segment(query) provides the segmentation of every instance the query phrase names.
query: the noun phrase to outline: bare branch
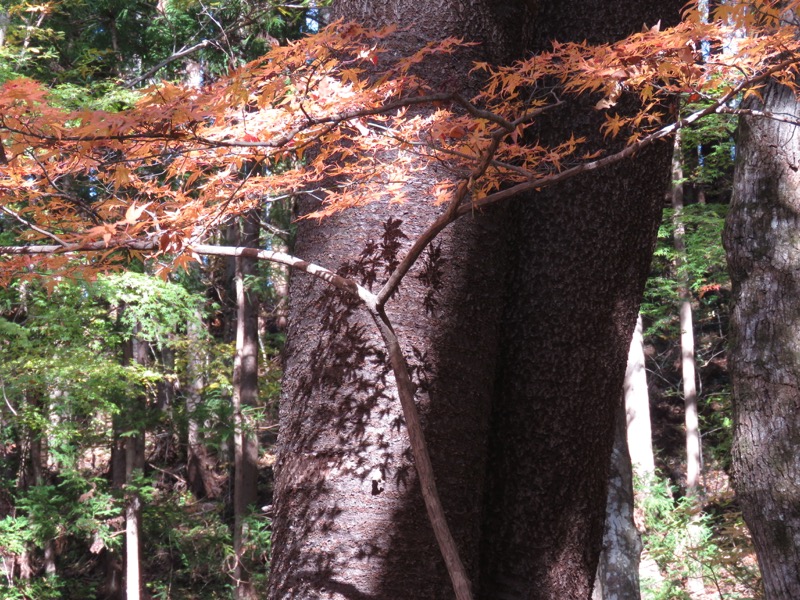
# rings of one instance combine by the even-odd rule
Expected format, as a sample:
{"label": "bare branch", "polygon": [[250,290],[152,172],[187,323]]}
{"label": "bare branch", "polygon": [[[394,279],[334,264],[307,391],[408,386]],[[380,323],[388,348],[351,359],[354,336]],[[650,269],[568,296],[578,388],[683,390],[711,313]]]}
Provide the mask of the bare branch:
{"label": "bare branch", "polygon": [[57,242],[63,247],[67,246],[68,244],[62,240],[56,235],[39,227],[23,218],[16,212],[5,206],[0,206],[0,210],[12,216],[31,229],[52,239]]}
{"label": "bare branch", "polygon": [[735,108],[723,106],[716,112],[723,114],[729,114],[739,116],[749,116],[765,118],[771,120],[796,125],[800,125],[800,119],[787,114],[751,109]]}
{"label": "bare branch", "polygon": [[[133,88],[152,77],[161,69],[175,61],[192,54],[210,45],[213,41],[205,39],[200,42],[190,47],[181,49],[165,59],[161,61],[147,71],[126,84],[126,87]],[[221,34],[211,39],[215,40],[219,38]]]}
{"label": "bare branch", "polygon": [[193,244],[187,249],[201,255],[229,256],[234,257],[242,256],[254,259],[265,260],[285,265],[303,271],[327,282],[339,289],[359,298],[371,310],[375,310],[377,306],[377,296],[351,279],[343,277],[321,266],[284,253],[245,247],[229,247],[198,244]]}
{"label": "bare branch", "polygon": [[6,394],[4,381],[0,380],[0,388],[2,389],[3,397],[8,408],[10,409],[14,416],[18,416],[18,414],[10,402]]}
{"label": "bare branch", "polygon": [[416,386],[411,379],[408,366],[397,337],[385,312],[381,309],[371,311],[373,318],[384,340],[394,375],[416,468],[419,476],[419,482],[427,513],[453,585],[457,600],[473,600],[469,579],[459,555],[458,549],[448,525],[435,482],[434,473],[418,410],[415,403]]}

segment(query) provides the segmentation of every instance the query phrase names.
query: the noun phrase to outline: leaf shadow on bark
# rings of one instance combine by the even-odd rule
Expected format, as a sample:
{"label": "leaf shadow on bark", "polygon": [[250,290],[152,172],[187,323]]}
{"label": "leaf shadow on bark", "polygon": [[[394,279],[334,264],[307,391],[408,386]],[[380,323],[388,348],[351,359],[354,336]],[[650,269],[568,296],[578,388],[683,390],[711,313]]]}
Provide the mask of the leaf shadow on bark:
{"label": "leaf shadow on bark", "polygon": [[[313,284],[295,282],[311,300],[296,314],[293,327],[310,327],[306,320],[317,320],[313,336],[295,336],[295,342],[304,345],[289,350],[304,357],[297,377],[287,377],[287,406],[278,469],[283,469],[276,492],[286,506],[278,504],[272,589],[274,598],[421,599],[452,598],[452,588],[422,502],[399,405],[383,349],[366,314],[346,298],[323,289],[312,291]],[[418,387],[418,401],[444,506],[468,567],[476,574],[483,462],[489,401],[494,381],[495,338],[500,302],[495,276],[503,261],[495,256],[501,237],[491,218],[478,218],[479,223],[460,223],[415,267],[391,303],[390,315],[409,359],[411,374]],[[368,238],[362,253],[346,263],[339,272],[364,280],[376,268],[371,258],[387,249],[386,240]],[[400,209],[407,237],[426,226],[433,211],[420,215],[418,210]],[[377,264],[384,265],[392,257],[381,256]],[[287,526],[295,530],[281,537]]]}

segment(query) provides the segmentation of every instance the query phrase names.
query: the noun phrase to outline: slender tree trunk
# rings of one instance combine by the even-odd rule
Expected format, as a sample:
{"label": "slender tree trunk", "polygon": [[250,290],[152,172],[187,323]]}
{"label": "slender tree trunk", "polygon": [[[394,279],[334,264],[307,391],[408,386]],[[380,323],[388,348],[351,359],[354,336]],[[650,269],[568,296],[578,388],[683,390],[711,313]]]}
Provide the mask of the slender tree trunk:
{"label": "slender tree trunk", "polygon": [[[143,474],[145,459],[145,434],[144,421],[146,410],[146,398],[138,397],[132,407],[129,407],[131,424],[129,431],[136,431],[125,438],[125,484],[130,487],[126,489],[125,520],[126,531],[125,542],[125,574],[124,578],[125,600],[139,600],[142,592],[141,557],[141,499],[135,488],[136,479]],[[146,342],[135,337],[130,341],[131,355],[130,359],[141,365],[148,364],[148,348]]]}
{"label": "slender tree trunk", "polygon": [[[733,287],[729,363],[733,380],[734,418],[733,469],[735,486],[745,519],[752,533],[768,600],[792,600],[800,598],[800,415],[800,254],[797,240],[800,229],[800,138],[794,124],[743,117],[739,127],[733,197],[724,237]],[[755,108],[799,119],[800,107],[791,89],[771,83],[763,92],[763,105]]]}
{"label": "slender tree trunk", "polygon": [[[258,304],[255,292],[247,289],[247,279],[256,273],[256,260],[241,256],[236,258],[236,273],[235,278],[237,305],[236,351],[234,361],[233,388],[234,442],[234,526],[233,539],[236,562],[234,568],[236,600],[249,600],[256,597],[250,581],[250,565],[243,564],[244,520],[249,508],[257,500],[258,458],[258,442],[256,436],[256,424],[252,418],[252,411],[258,404]],[[259,229],[257,211],[252,211],[242,218],[240,229],[240,247],[258,247]]]}
{"label": "slender tree trunk", "polygon": [[0,48],[2,48],[5,44],[6,37],[9,23],[9,18],[7,9],[4,7],[0,9]]}
{"label": "slender tree trunk", "polygon": [[603,541],[603,545],[594,586],[592,600],[636,600],[640,598],[639,577],[639,562],[642,546],[640,535],[635,526],[633,517],[634,501],[632,466],[627,444],[626,429],[626,411],[624,405],[620,405],[616,419],[614,446],[612,452]]}
{"label": "slender tree trunk", "polygon": [[672,175],[673,179],[672,196],[674,234],[678,287],[680,323],[681,363],[685,412],[686,446],[686,487],[687,495],[694,496],[698,493],[701,473],[702,455],[699,426],[696,380],[696,368],[694,348],[693,315],[686,261],[685,227],[682,216],[684,206],[683,195],[683,173],[680,134],[676,134],[674,145]]}
{"label": "slender tree trunk", "polygon": [[655,473],[655,466],[652,442],[651,424],[648,387],[643,344],[643,326],[641,314],[638,315],[629,351],[624,383],[624,393],[627,422],[627,444],[634,474],[642,480],[647,482]]}
{"label": "slender tree trunk", "polygon": [[[46,480],[45,475],[47,464],[46,437],[40,432],[36,438],[31,441],[31,466],[34,485],[41,486],[45,484]],[[44,572],[46,576],[50,577],[55,575],[57,571],[56,565],[55,546],[55,541],[51,539],[44,542]]]}
{"label": "slender tree trunk", "polygon": [[201,316],[198,314],[187,323],[188,353],[187,360],[187,378],[189,382],[186,397],[187,423],[187,480],[189,488],[197,498],[216,498],[222,495],[224,476],[217,471],[217,462],[211,454],[204,441],[201,429],[203,390],[205,386],[204,380],[207,356],[201,333]]}
{"label": "slender tree trunk", "polygon": [[[695,499],[700,491],[700,480],[702,468],[702,452],[699,425],[693,322],[692,300],[687,269],[687,261],[685,237],[685,227],[682,215],[684,204],[683,168],[680,132],[675,135],[672,165],[672,199],[674,232],[673,237],[676,254],[676,261],[678,284],[680,335],[681,349],[681,366],[685,412],[686,450],[686,495]],[[704,594],[702,566],[698,563],[694,563],[687,584],[687,590],[693,597]],[[698,519],[701,513],[697,512],[687,526],[690,545],[697,548],[701,542]]]}
{"label": "slender tree trunk", "polygon": [[[112,442],[110,455],[111,489],[122,490],[126,480],[126,453],[125,448],[126,440],[121,436],[126,430],[123,423],[123,415],[115,414],[112,418]],[[104,596],[110,600],[124,600],[123,581],[123,562],[122,557],[116,550],[106,549],[105,558],[105,580],[103,586]]]}

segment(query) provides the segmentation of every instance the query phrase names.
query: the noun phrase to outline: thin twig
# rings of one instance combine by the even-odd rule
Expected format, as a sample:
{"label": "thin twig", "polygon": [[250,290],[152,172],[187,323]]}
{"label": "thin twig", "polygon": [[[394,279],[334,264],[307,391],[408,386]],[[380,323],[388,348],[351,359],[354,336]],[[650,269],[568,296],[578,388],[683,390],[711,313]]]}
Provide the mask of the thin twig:
{"label": "thin twig", "polygon": [[0,206],[0,210],[12,216],[31,229],[52,239],[64,247],[69,245],[56,235],[39,227],[23,218],[16,212],[6,206]]}
{"label": "thin twig", "polygon": [[15,417],[19,415],[18,414],[17,412],[11,404],[6,394],[4,381],[0,380],[0,388],[2,388],[3,397],[7,406],[11,412],[12,412]]}

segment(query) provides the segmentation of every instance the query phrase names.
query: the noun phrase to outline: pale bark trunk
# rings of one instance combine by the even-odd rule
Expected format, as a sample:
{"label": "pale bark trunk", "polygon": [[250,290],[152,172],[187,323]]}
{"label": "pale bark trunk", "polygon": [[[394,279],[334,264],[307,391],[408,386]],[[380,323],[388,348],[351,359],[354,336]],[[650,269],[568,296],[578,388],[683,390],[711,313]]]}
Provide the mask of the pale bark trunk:
{"label": "pale bark trunk", "polygon": [[5,42],[9,21],[8,11],[4,7],[0,9],[0,49],[5,45]]}
{"label": "pale bark trunk", "polygon": [[626,436],[626,412],[624,406],[620,406],[616,420],[614,446],[612,452],[603,541],[603,548],[601,553],[593,591],[592,600],[636,600],[640,598],[639,577],[639,561],[642,548],[641,538],[634,523],[633,514],[634,505],[633,474]]}
{"label": "pale bark trunk", "polygon": [[655,466],[652,439],[649,397],[643,342],[643,326],[641,314],[639,314],[629,350],[624,387],[624,392],[627,422],[627,441],[629,453],[635,475],[643,481],[649,480],[655,474]]}
{"label": "pale bark trunk", "polygon": [[141,582],[140,565],[139,518],[142,504],[137,494],[131,494],[127,501],[125,512],[126,532],[125,540],[126,560],[125,582],[126,600],[139,600],[141,591],[140,582]]}
{"label": "pale bark trunk", "polygon": [[673,185],[672,196],[674,235],[678,284],[680,334],[681,348],[681,365],[685,411],[686,447],[686,491],[688,496],[694,496],[698,493],[700,482],[702,458],[699,425],[694,344],[692,300],[687,272],[686,257],[685,230],[682,213],[684,207],[683,198],[683,173],[680,134],[675,137],[673,157]]}
{"label": "pale bark trunk", "polygon": [[[734,418],[733,470],[735,486],[745,519],[753,535],[767,600],[795,600],[800,597],[800,386],[800,256],[798,238],[800,227],[800,139],[797,128],[791,124],[745,117],[740,122],[732,202],[724,237],[733,287],[729,363],[733,380]],[[800,106],[791,90],[771,83],[763,92],[763,105],[757,108],[794,118],[800,117]]]}
{"label": "pale bark trunk", "polygon": [[[644,501],[655,476],[655,466],[652,436],[648,386],[645,360],[642,317],[640,312],[637,320],[629,351],[624,384],[624,397],[627,422],[627,443],[634,476],[639,482],[639,487],[635,489],[634,504],[638,505]],[[640,554],[638,577],[640,582],[650,581],[660,583],[663,579],[657,564],[648,553]],[[643,523],[639,523],[642,529],[639,533],[644,533]]]}
{"label": "pale bark trunk", "polygon": [[[142,590],[140,542],[141,526],[141,500],[135,489],[126,491],[125,522],[126,531],[125,542],[125,575],[124,580],[125,600],[140,600]],[[141,397],[136,399],[132,407],[128,408],[133,414],[131,419],[137,426],[137,432],[125,438],[125,480],[127,485],[132,484],[137,476],[143,473],[145,461],[145,433],[143,425],[141,425],[146,407],[146,399]],[[148,364],[148,344],[137,338],[130,340],[132,360],[141,365]]]}
{"label": "pale bark trunk", "polygon": [[[243,564],[244,519],[249,508],[257,499],[258,457],[257,427],[252,418],[252,410],[256,407],[258,398],[258,304],[254,290],[247,290],[248,278],[256,273],[256,263],[254,259],[241,256],[236,258],[236,269],[235,280],[237,307],[236,348],[233,377],[234,453],[234,521],[233,542],[236,561],[234,567],[235,595],[238,600],[249,600],[256,597],[250,579],[250,570],[253,566]],[[259,229],[257,211],[251,211],[242,220],[240,227],[240,247],[258,247]]]}

